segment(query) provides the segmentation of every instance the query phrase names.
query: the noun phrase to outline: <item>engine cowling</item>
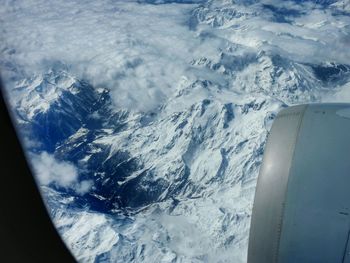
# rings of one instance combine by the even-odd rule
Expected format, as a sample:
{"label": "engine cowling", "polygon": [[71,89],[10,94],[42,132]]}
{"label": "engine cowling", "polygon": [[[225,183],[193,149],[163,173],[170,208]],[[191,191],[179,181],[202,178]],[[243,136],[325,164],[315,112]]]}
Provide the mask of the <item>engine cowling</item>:
{"label": "engine cowling", "polygon": [[350,244],[349,240],[350,222],[350,104],[310,104],[290,107],[281,111],[277,116],[272,126],[267,142],[257,185],[252,215],[248,251],[248,263],[301,263],[305,262],[310,263],[350,262]]}

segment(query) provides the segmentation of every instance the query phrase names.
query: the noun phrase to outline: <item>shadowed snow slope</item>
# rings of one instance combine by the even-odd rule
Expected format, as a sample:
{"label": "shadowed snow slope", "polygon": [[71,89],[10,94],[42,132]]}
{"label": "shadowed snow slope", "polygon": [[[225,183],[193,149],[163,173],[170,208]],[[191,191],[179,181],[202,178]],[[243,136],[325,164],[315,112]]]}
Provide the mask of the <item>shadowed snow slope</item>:
{"label": "shadowed snow slope", "polygon": [[227,1],[83,1],[36,1],[5,1],[0,11],[0,68],[20,132],[54,222],[77,259],[83,262],[245,262],[251,211],[257,177],[267,133],[279,109],[293,104],[328,101],[349,101],[350,97],[350,13],[348,1]]}

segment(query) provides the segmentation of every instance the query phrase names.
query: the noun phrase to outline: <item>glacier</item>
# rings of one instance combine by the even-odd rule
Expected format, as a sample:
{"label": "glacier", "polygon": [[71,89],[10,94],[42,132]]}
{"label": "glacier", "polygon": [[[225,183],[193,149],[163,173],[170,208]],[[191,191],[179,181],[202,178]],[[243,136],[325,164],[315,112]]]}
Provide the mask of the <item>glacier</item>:
{"label": "glacier", "polygon": [[295,104],[321,102],[348,102],[350,98],[350,6],[349,1],[289,1],[259,0],[175,1],[166,0],[128,1],[65,1],[57,2],[37,0],[33,1],[5,1],[1,11],[0,69],[17,127],[52,219],[67,245],[79,262],[246,262],[249,227],[256,181],[267,135],[274,119],[280,109]]}

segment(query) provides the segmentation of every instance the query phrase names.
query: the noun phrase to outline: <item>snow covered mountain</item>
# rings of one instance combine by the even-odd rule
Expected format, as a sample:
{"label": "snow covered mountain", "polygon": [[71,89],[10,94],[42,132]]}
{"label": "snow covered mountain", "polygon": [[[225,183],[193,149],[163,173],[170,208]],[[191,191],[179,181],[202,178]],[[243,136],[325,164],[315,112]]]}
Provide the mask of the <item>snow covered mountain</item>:
{"label": "snow covered mountain", "polygon": [[350,37],[350,18],[349,3],[344,1],[106,1],[100,4],[93,1],[53,3],[38,0],[24,3],[6,2],[0,11],[2,19],[0,68],[19,129],[52,218],[68,246],[80,262],[245,262],[251,211],[257,176],[267,134],[273,120],[280,109],[293,104],[329,101],[348,101],[350,97]]}

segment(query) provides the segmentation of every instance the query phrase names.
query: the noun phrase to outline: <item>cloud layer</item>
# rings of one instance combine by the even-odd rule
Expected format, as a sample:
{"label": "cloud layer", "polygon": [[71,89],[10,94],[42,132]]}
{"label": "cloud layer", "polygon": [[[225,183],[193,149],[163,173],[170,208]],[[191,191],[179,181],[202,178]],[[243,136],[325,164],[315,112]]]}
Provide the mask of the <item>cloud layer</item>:
{"label": "cloud layer", "polygon": [[302,2],[288,1],[237,1],[235,5],[228,1],[184,1],[83,1],[67,1],[53,2],[37,0],[33,1],[5,1],[0,11],[1,20],[0,43],[0,68],[6,82],[11,90],[11,80],[30,77],[34,74],[44,72],[53,67],[64,67],[79,78],[87,80],[97,88],[102,86],[110,89],[116,107],[144,111],[154,110],[176,91],[183,77],[192,80],[207,78],[190,63],[204,57],[209,61],[218,61],[222,47],[236,45],[237,50],[244,48],[254,52],[276,53],[302,63],[325,63],[329,62],[348,63],[350,56],[348,49],[350,38],[349,28],[350,18],[342,9],[342,4],[323,6],[311,1]]}
{"label": "cloud layer", "polygon": [[206,44],[201,45],[200,40],[195,38],[195,32],[190,31],[186,20],[193,6],[189,5],[144,5],[131,1],[105,1],[98,3],[94,1],[86,1],[83,5],[79,2],[50,2],[38,0],[24,3],[8,2],[0,11],[2,18],[2,28],[7,28],[0,33],[0,38],[4,41],[1,47],[3,51],[1,55],[3,61],[10,61],[23,71],[25,76],[44,71],[56,64],[61,66],[58,61],[63,63],[70,71],[75,72],[78,77],[86,79],[96,86],[104,86],[111,89],[116,106],[122,108],[136,108],[142,110],[148,110],[159,104],[185,73],[193,56],[192,53],[200,53],[208,49]]}
{"label": "cloud layer", "polygon": [[78,170],[72,163],[58,160],[52,155],[45,152],[34,156],[31,160],[35,171],[35,175],[41,185],[47,185],[54,184],[61,187],[74,190],[78,194],[85,194],[91,189],[92,185],[92,181],[89,180],[81,181],[78,180],[79,174]]}

